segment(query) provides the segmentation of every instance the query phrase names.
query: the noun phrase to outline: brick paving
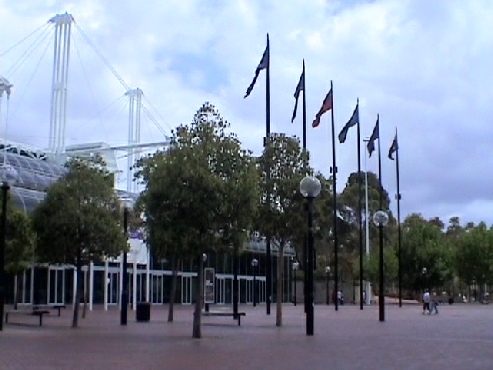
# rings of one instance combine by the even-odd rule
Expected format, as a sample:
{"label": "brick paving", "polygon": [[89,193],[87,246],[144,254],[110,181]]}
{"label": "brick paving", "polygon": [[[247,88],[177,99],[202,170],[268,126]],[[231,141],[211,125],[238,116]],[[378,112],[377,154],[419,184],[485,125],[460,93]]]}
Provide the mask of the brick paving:
{"label": "brick paving", "polygon": [[167,306],[152,306],[150,323],[135,323],[135,312],[129,310],[128,325],[124,327],[119,326],[119,310],[104,311],[99,307],[80,320],[80,328],[70,328],[72,310],[62,310],[61,318],[54,315],[45,319],[43,328],[36,326],[36,317],[20,316],[12,317],[13,322],[28,322],[32,325],[5,324],[0,336],[0,370],[43,369],[250,369],[427,369],[491,369],[493,362],[493,305],[461,305],[441,306],[439,315],[422,315],[420,305],[387,306],[385,323],[378,322],[378,307],[372,306],[360,311],[358,306],[342,306],[336,313],[333,306],[317,305],[315,309],[315,334],[312,338],[305,335],[305,321],[302,305],[295,306],[285,304],[283,308],[283,327],[275,327],[275,305],[272,306],[271,315],[266,315],[264,306],[240,306],[240,310],[248,313],[241,321],[241,327],[230,317],[202,317],[202,339],[192,339],[192,306],[177,306],[174,323],[167,323]]}

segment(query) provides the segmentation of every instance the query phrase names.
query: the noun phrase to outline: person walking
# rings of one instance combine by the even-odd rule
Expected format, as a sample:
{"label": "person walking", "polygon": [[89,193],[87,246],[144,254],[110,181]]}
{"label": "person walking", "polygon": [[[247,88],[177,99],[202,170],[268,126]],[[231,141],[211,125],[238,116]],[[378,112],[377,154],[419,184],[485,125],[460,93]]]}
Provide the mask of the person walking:
{"label": "person walking", "polygon": [[439,305],[438,298],[436,292],[433,292],[432,299],[431,297],[431,302],[430,315],[434,310],[436,315],[437,313],[438,315],[438,303]]}
{"label": "person walking", "polygon": [[425,289],[424,293],[423,294],[423,300],[422,298],[423,304],[423,316],[427,310],[429,315],[430,313],[430,294],[428,289]]}

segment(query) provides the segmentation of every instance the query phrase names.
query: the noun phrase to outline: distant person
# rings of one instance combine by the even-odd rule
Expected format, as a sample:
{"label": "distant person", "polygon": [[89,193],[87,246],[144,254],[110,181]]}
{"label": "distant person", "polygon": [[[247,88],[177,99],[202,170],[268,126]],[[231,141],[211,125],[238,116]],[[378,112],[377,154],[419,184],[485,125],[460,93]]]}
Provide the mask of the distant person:
{"label": "distant person", "polygon": [[431,299],[431,302],[430,315],[434,310],[436,315],[437,313],[438,315],[438,303],[439,305],[438,298],[436,292],[433,292],[433,295]]}
{"label": "distant person", "polygon": [[343,305],[344,304],[344,300],[343,296],[342,291],[339,290],[337,293],[337,298],[339,305]]}
{"label": "distant person", "polygon": [[430,311],[430,294],[428,289],[427,288],[423,294],[423,316],[427,310],[429,315]]}

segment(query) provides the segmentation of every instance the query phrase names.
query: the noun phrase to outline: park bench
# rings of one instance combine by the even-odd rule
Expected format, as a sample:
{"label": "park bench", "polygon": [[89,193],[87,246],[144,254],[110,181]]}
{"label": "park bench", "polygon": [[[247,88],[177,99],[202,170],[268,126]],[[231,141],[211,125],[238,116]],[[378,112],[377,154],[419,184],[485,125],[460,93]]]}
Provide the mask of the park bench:
{"label": "park bench", "polygon": [[218,311],[202,311],[202,315],[205,316],[219,316],[232,317],[237,320],[239,327],[241,324],[241,316],[246,316],[246,312],[239,312],[236,314],[232,312]]}
{"label": "park bench", "polygon": [[8,323],[9,316],[12,315],[36,316],[40,317],[39,318],[39,326],[42,326],[42,323],[43,315],[47,315],[51,312],[47,310],[38,309],[34,310],[34,309],[31,311],[21,310],[17,310],[7,311],[5,315],[5,323]]}
{"label": "park bench", "polygon": [[56,309],[58,314],[58,317],[60,317],[61,313],[62,312],[60,312],[62,308],[65,309],[66,307],[66,305],[61,303],[60,304],[56,303],[58,304],[42,305],[32,305],[33,311],[44,310],[52,309]]}

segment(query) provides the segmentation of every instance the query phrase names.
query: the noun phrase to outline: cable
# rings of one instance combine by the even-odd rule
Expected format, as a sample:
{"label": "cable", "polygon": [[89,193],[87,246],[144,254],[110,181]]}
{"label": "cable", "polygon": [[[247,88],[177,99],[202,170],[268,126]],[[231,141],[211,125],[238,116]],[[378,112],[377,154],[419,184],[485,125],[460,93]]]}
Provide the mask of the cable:
{"label": "cable", "polygon": [[166,133],[162,127],[155,119],[144,105],[141,105],[141,107],[144,112],[153,123],[156,126],[166,139],[168,139],[170,138]]}
{"label": "cable", "polygon": [[37,63],[33,72],[28,80],[28,81],[20,96],[19,101],[18,99],[16,109],[14,112],[14,116],[17,111],[17,107],[20,106],[21,103],[29,86],[33,79],[35,75],[44,56],[45,55],[49,45],[50,45],[49,40],[48,41],[45,47],[43,52]]}
{"label": "cable", "polygon": [[110,70],[113,74],[126,90],[130,90],[130,88],[125,82],[123,79],[109,63],[99,50],[96,47],[89,39],[87,36],[77,23],[74,20],[74,24],[76,28],[81,34],[85,40],[93,49],[103,62]]}
{"label": "cable", "polygon": [[13,64],[5,73],[11,77],[23,64],[37,49],[42,43],[50,34],[50,28],[47,28],[44,32],[39,35],[29,46]]}
{"label": "cable", "polygon": [[172,127],[166,122],[157,110],[151,103],[149,99],[147,99],[146,95],[144,95],[144,99],[148,104],[150,108],[152,108],[157,115],[160,120],[165,123],[165,124],[172,132]]}
{"label": "cable", "polygon": [[27,39],[37,32],[42,28],[47,26],[48,24],[49,23],[45,23],[33,31],[18,42],[12,46],[2,53],[1,52],[0,57],[2,57],[19,45]]}
{"label": "cable", "polygon": [[[113,74],[124,88],[128,91],[130,88],[126,82],[123,79],[110,64],[100,51],[97,48],[89,39],[88,37],[76,22],[74,20],[75,27],[81,34],[85,40],[93,49],[103,62],[106,66]],[[141,105],[143,110],[149,118],[154,124],[161,132],[165,136],[163,137],[169,138],[162,127],[152,115],[148,109],[143,105]],[[144,99],[151,105],[148,100],[144,94]],[[167,125],[171,129],[171,128]]]}
{"label": "cable", "polygon": [[75,50],[84,75],[85,79],[93,100],[93,103],[98,111],[96,113],[99,120],[99,122],[103,128],[103,131],[106,137],[106,140],[109,141],[109,138],[107,133],[104,129],[104,124],[100,114],[99,113],[100,110],[95,96],[87,74],[83,64],[75,38],[72,35],[72,39]]}

